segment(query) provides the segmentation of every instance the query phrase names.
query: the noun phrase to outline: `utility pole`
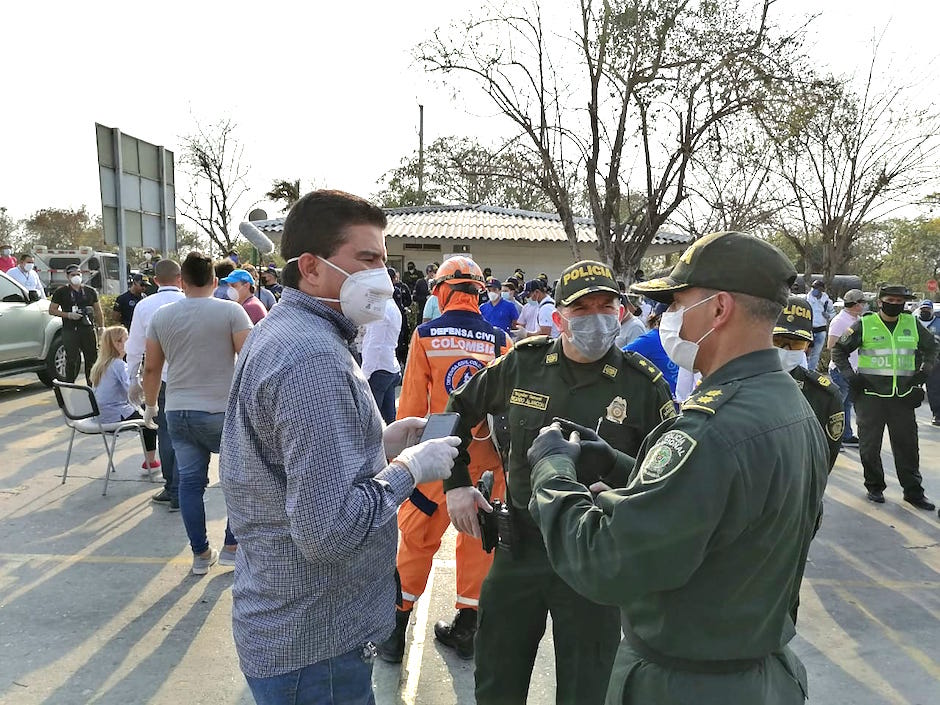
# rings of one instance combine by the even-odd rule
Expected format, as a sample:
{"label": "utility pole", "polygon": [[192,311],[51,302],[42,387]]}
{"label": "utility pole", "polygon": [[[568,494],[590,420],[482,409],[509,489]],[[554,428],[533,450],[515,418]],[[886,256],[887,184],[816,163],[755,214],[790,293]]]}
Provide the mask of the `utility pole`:
{"label": "utility pole", "polygon": [[424,205],[424,121],[423,117],[424,111],[423,105],[419,104],[419,153],[418,176],[418,195],[419,205]]}

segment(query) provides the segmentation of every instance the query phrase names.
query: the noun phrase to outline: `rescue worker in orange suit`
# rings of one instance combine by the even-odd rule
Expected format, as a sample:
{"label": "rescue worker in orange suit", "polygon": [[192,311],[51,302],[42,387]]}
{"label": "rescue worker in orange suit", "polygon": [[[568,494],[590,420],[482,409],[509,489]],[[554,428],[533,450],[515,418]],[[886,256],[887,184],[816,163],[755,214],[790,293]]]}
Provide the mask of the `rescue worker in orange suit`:
{"label": "rescue worker in orange suit", "polygon": [[[444,412],[450,394],[495,358],[507,352],[512,343],[504,332],[488,323],[479,312],[479,295],[485,288],[483,273],[470,258],[455,255],[442,263],[432,284],[432,293],[438,300],[442,315],[417,327],[412,338],[398,406],[398,418]],[[397,614],[396,627],[390,638],[377,647],[378,655],[387,662],[400,663],[404,655],[406,630],[414,604],[426,588],[433,557],[450,522],[442,482],[420,484],[410,499],[401,506],[397,517],[401,534],[397,558],[397,566],[401,581],[402,603]],[[460,532],[456,544],[456,615],[452,622],[439,621],[434,629],[437,640],[454,649],[461,658],[472,659],[480,588],[492,564],[493,554],[484,552],[480,539]],[[487,470],[494,473],[493,498],[505,498],[505,481],[499,454],[491,439],[488,424],[484,421],[475,428],[469,448],[469,472],[474,485]]]}

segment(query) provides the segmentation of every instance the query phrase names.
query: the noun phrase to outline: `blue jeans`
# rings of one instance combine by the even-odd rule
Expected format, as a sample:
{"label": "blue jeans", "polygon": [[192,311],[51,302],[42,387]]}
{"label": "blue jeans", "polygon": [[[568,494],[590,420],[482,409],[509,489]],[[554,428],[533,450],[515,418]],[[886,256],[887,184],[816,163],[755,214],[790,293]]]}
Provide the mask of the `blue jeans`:
{"label": "blue jeans", "polygon": [[364,661],[360,648],[345,654],[318,662],[282,675],[265,678],[245,677],[258,705],[375,705],[371,684],[372,666],[371,661]]}
{"label": "blue jeans", "polygon": [[[179,501],[183,522],[194,554],[204,553],[209,547],[206,527],[204,493],[208,483],[208,468],[211,454],[219,452],[225,414],[190,410],[166,411],[167,423],[176,457],[177,468]],[[226,522],[225,545],[237,545],[235,538]]]}
{"label": "blue jeans", "polygon": [[381,415],[387,424],[392,423],[396,418],[395,395],[395,388],[401,383],[402,377],[400,372],[394,373],[384,370],[375,370],[370,376],[368,381]]}
{"label": "blue jeans", "polygon": [[171,497],[178,499],[178,478],[176,470],[176,458],[169,430],[166,422],[165,411],[165,393],[166,383],[162,381],[158,397],[158,405],[160,410],[155,420],[158,425],[157,433],[159,458],[161,465],[161,469],[165,483],[164,487]]}
{"label": "blue jeans", "polygon": [[825,330],[813,333],[813,346],[807,351],[808,367],[809,371],[817,371],[818,364],[822,351],[825,347],[827,339],[827,333]]}
{"label": "blue jeans", "polygon": [[851,438],[855,435],[851,426],[853,404],[848,395],[849,389],[848,382],[839,371],[836,367],[830,370],[830,376],[833,382],[838,388],[842,397],[845,422],[843,436],[843,440]]}

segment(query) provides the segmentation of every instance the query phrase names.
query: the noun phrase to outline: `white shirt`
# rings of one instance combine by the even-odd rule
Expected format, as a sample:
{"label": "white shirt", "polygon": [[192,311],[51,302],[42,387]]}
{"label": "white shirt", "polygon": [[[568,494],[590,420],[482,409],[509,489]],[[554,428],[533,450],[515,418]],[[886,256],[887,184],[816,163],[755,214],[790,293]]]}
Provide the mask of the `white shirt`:
{"label": "white shirt", "polygon": [[556,338],[559,334],[559,330],[554,324],[552,315],[556,310],[554,301],[551,297],[547,296],[538,303],[538,324],[539,328],[544,327],[550,327],[549,337]]}
{"label": "white shirt", "polygon": [[527,333],[538,333],[538,304],[530,299],[523,307],[518,318],[518,323],[524,328]]}
{"label": "white shirt", "polygon": [[[854,316],[844,308],[833,319],[829,327],[828,336],[840,338],[843,334],[859,320],[859,316]],[[857,371],[859,353],[857,348],[849,356],[849,363],[853,370]],[[831,360],[828,369],[831,371],[836,369],[836,365]]]}
{"label": "white shirt", "polygon": [[[147,331],[154,313],[161,307],[185,298],[183,292],[175,286],[161,286],[157,292],[144,298],[136,304],[128,339],[125,346],[128,373],[131,378],[136,376],[145,352]],[[167,379],[167,365],[164,364],[161,378],[165,383]]]}
{"label": "white shirt", "polygon": [[393,373],[400,372],[401,368],[396,356],[396,350],[402,324],[402,314],[392,299],[387,301],[383,319],[365,325],[365,334],[362,341],[361,355],[362,359],[361,370],[367,380],[375,370],[382,370]]}
{"label": "white shirt", "polygon": [[13,279],[24,286],[28,290],[37,290],[42,298],[46,296],[44,288],[35,269],[25,272],[17,266],[7,271],[6,274]]}
{"label": "white shirt", "polygon": [[830,298],[824,291],[819,298],[814,297],[811,290],[806,297],[811,309],[813,312],[813,327],[823,327],[827,325],[829,321],[835,315],[834,311],[834,307]]}

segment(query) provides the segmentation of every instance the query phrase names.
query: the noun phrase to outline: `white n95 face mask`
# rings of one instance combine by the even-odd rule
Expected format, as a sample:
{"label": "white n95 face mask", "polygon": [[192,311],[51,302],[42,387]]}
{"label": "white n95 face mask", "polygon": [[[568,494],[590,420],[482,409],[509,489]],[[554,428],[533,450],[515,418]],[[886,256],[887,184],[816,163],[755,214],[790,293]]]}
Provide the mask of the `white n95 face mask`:
{"label": "white n95 face mask", "polygon": [[239,298],[239,294],[237,290],[230,285],[226,289],[226,294],[229,300],[237,302]]}
{"label": "white n95 face mask", "polygon": [[788,372],[799,366],[807,368],[808,364],[806,353],[804,350],[790,350],[782,348],[777,348],[777,350],[783,370]]}
{"label": "white n95 face mask", "polygon": [[695,342],[689,341],[681,338],[680,331],[682,327],[684,313],[714,298],[718,294],[714,294],[686,308],[681,307],[675,311],[668,311],[662,314],[659,327],[661,343],[667,355],[675,364],[689,372],[695,372],[694,364],[699,350],[699,343],[714,331],[714,328],[710,329]]}
{"label": "white n95 face mask", "polygon": [[500,293],[496,292],[488,292],[488,298],[491,304],[495,305],[496,303],[500,301],[501,297]]}
{"label": "white n95 face mask", "polygon": [[70,281],[72,284],[77,286],[82,284],[82,278],[80,275],[70,276]]}
{"label": "white n95 face mask", "polygon": [[320,297],[320,300],[339,303],[343,314],[357,325],[364,325],[384,318],[387,302],[393,297],[394,288],[386,268],[366,269],[351,274],[325,259],[318,256],[320,260],[330,267],[346,275],[346,279],[341,287],[339,299]]}
{"label": "white n95 face mask", "polygon": [[35,265],[35,264],[31,262],[23,264],[23,267],[26,272],[32,271],[34,269]]}

